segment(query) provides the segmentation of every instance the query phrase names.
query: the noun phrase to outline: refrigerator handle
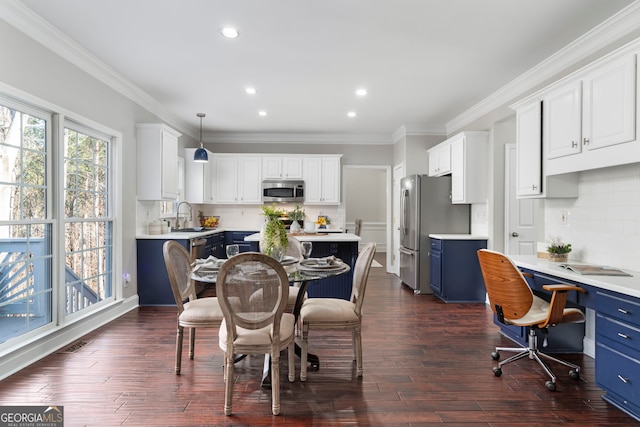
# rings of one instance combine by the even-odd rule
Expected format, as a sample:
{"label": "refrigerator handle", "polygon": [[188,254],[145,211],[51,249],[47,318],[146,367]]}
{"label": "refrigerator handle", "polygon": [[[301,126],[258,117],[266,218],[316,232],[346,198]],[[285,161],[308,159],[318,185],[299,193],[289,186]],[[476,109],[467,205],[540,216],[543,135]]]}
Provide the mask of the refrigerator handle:
{"label": "refrigerator handle", "polygon": [[400,252],[406,255],[414,256],[414,251],[411,251],[401,247],[399,248],[399,252]]}
{"label": "refrigerator handle", "polygon": [[400,220],[401,234],[405,236],[407,232],[406,227],[406,218],[407,214],[406,209],[406,200],[408,196],[408,190],[403,188],[400,201],[401,215]]}

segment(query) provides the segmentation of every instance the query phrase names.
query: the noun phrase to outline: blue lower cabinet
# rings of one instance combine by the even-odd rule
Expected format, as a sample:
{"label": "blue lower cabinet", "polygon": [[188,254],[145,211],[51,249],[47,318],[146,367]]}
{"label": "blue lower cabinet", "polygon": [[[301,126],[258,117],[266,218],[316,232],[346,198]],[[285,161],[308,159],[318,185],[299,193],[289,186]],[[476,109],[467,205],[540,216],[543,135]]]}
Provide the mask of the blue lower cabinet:
{"label": "blue lower cabinet", "polygon": [[[236,244],[239,246],[239,253],[254,251],[255,252],[259,251],[259,246],[258,242],[247,242],[243,239],[248,236],[256,233],[256,231],[225,231],[224,236],[225,241],[225,245]],[[221,257],[226,258],[226,253]]]}
{"label": "blue lower cabinet", "polygon": [[[174,299],[164,261],[163,252],[163,245],[166,240],[150,239],[137,239],[137,269],[139,305],[175,305]],[[189,251],[189,240],[183,239],[177,241]]]}
{"label": "blue lower cabinet", "polygon": [[358,242],[313,242],[312,252],[311,256],[315,258],[330,256],[332,255],[338,257],[351,266],[351,271],[341,275],[311,282],[307,288],[307,292],[310,298],[316,297],[337,298],[348,300],[350,299],[353,279],[353,270],[358,253]]}
{"label": "blue lower cabinet", "polygon": [[485,302],[486,293],[477,255],[477,250],[487,248],[487,239],[469,240],[451,240],[430,238],[430,287],[436,296],[449,303]]}

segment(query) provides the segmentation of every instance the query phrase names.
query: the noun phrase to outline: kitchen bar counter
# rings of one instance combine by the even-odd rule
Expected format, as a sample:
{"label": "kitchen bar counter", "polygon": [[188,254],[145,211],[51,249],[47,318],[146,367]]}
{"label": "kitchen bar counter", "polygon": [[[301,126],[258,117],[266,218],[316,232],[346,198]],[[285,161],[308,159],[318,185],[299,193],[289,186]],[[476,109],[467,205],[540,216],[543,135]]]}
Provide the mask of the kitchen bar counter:
{"label": "kitchen bar counter", "polygon": [[488,240],[487,236],[468,234],[429,234],[429,237],[442,240]]}
{"label": "kitchen bar counter", "polygon": [[[527,256],[523,255],[511,255],[510,257],[518,267],[529,269],[550,275],[577,282],[635,297],[640,298],[640,272],[622,270],[633,276],[613,276],[591,275],[584,275],[567,270],[559,266],[564,263],[552,262],[547,259],[541,258],[531,255]],[[581,264],[580,262],[568,260],[567,264]]]}
{"label": "kitchen bar counter", "polygon": [[166,240],[170,240],[193,239],[203,237],[219,233],[223,233],[226,231],[235,231],[231,229],[217,228],[215,229],[211,229],[199,231],[195,231],[173,232],[161,234],[140,234],[136,235],[136,239],[145,239]]}

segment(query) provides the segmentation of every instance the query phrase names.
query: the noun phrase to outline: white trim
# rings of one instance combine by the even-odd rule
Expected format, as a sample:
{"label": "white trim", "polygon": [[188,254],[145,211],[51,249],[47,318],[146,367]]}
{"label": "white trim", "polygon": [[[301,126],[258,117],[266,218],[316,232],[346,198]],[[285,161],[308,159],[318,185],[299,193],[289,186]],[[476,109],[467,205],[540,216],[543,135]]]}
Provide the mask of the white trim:
{"label": "white trim", "polygon": [[105,307],[98,312],[94,311],[90,315],[72,322],[34,338],[28,343],[0,357],[0,380],[4,379],[35,362],[65,346],[70,344],[94,330],[114,320],[128,312],[138,307],[138,296],[136,295],[125,300],[121,300]]}
{"label": "white trim", "polygon": [[317,133],[260,133],[242,132],[230,133],[210,133],[203,135],[203,142],[210,143],[271,143],[294,144],[305,144],[303,143],[315,144],[319,143],[326,144],[340,144],[361,145],[365,144],[376,145],[391,145],[392,141],[390,136],[381,134],[339,134]]}

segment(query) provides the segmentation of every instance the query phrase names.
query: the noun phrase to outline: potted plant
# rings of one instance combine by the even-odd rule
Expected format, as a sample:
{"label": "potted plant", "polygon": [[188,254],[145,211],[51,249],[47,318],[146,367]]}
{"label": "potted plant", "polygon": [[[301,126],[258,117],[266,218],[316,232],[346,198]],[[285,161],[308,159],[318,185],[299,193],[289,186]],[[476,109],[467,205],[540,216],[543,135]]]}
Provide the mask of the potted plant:
{"label": "potted plant", "polygon": [[566,262],[568,258],[568,253],[572,251],[571,244],[565,244],[558,238],[550,238],[551,243],[547,247],[547,251],[549,254],[549,260],[556,262]]}
{"label": "potted plant", "polygon": [[292,220],[290,227],[290,233],[299,233],[301,230],[301,226],[300,222],[305,220],[306,215],[304,209],[298,204],[296,204],[294,210],[288,213],[288,217]]}
{"label": "potted plant", "polygon": [[284,224],[279,218],[284,214],[281,210],[277,209],[275,204],[269,206],[264,204],[261,208],[265,217],[265,222],[262,227],[260,233],[260,251],[265,254],[281,260],[285,253],[288,245],[288,240]]}

